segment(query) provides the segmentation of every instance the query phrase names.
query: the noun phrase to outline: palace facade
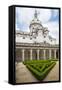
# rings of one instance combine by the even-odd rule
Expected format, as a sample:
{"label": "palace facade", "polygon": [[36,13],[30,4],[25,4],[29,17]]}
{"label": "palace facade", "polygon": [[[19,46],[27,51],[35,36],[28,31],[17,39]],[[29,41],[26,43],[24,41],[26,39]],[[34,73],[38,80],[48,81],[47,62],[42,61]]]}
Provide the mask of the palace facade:
{"label": "palace facade", "polygon": [[53,59],[59,59],[59,46],[56,42],[56,39],[49,35],[49,31],[48,28],[43,26],[41,22],[38,18],[38,14],[36,10],[35,9],[34,17],[32,21],[31,21],[29,26],[30,32],[25,32],[17,30],[16,31],[16,61],[19,62],[17,61],[32,60],[38,60]]}

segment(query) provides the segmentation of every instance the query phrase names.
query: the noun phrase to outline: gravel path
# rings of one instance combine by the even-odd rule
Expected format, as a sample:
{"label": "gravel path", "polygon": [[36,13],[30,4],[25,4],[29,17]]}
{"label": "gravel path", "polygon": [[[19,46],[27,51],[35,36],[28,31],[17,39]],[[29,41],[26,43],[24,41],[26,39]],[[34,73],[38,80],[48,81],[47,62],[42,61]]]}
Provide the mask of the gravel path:
{"label": "gravel path", "polygon": [[23,63],[20,63],[16,64],[16,83],[21,83],[34,82],[38,82],[38,81],[32,74],[26,67]]}
{"label": "gravel path", "polygon": [[57,61],[56,64],[48,74],[44,80],[42,81],[58,81],[59,79],[59,61]]}

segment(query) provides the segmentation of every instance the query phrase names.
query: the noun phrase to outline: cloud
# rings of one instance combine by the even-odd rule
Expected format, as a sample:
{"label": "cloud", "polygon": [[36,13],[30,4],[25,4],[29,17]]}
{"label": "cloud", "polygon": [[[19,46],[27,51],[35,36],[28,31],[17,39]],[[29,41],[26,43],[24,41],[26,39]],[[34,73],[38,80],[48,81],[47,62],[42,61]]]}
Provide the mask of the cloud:
{"label": "cloud", "polygon": [[51,21],[45,24],[43,24],[44,27],[48,27],[49,32],[49,36],[50,35],[54,38],[56,38],[58,44],[59,40],[59,26],[58,22],[54,21],[55,22]]}
{"label": "cloud", "polygon": [[39,14],[38,13],[38,17],[44,27],[48,27],[48,28],[50,32],[49,33],[52,37],[57,38],[57,43],[59,40],[59,19],[58,21],[59,17],[59,11],[55,9],[44,9],[32,8],[25,8],[21,7],[20,9],[20,7],[16,7],[16,30],[19,30],[29,32],[30,30],[29,29],[29,25],[32,20],[34,17],[34,15],[35,9],[37,10]]}
{"label": "cloud", "polygon": [[[34,17],[35,8],[22,8],[16,7],[16,23],[18,27],[19,28],[23,30],[24,28],[25,26],[26,28],[26,32],[28,29],[29,25],[31,21]],[[38,17],[39,19],[39,21],[40,19],[42,23],[44,23],[48,21],[51,17],[51,10],[49,9],[40,9],[36,8],[36,9],[39,13]]]}
{"label": "cloud", "polygon": [[33,12],[34,12],[32,8],[18,8],[17,6],[16,11],[16,23],[19,29],[25,31],[30,31],[28,30],[29,26],[29,25],[33,17]]}
{"label": "cloud", "polygon": [[59,10],[53,9],[55,10],[51,10],[51,16],[50,21],[59,21]]}
{"label": "cloud", "polygon": [[59,13],[59,11],[57,10],[53,10],[53,16],[56,17]]}
{"label": "cloud", "polygon": [[43,24],[44,23],[45,23],[49,21],[51,17],[51,9],[42,9],[38,12],[40,12],[39,18]]}

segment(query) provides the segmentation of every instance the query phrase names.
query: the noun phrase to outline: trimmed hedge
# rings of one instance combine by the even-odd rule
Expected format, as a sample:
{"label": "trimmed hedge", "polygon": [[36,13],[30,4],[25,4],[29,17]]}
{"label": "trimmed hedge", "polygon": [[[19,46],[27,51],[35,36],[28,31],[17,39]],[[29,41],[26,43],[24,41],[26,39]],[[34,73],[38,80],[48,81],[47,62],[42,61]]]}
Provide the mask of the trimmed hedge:
{"label": "trimmed hedge", "polygon": [[35,76],[39,81],[40,79],[40,81],[44,79],[49,72],[54,66],[56,63],[56,61],[51,61],[53,60],[49,61],[51,60],[37,60],[39,61],[35,60],[31,60],[33,61],[25,61],[23,62],[27,67]]}
{"label": "trimmed hedge", "polygon": [[50,66],[43,71],[40,72],[29,65],[27,65],[27,67],[35,76],[38,80],[43,80],[49,72],[54,66],[56,63],[55,62],[50,65],[52,66]]}
{"label": "trimmed hedge", "polygon": [[23,61],[23,64],[26,64],[24,65],[29,64],[38,64],[51,62],[51,60],[30,60],[32,61],[28,60],[27,61]]}

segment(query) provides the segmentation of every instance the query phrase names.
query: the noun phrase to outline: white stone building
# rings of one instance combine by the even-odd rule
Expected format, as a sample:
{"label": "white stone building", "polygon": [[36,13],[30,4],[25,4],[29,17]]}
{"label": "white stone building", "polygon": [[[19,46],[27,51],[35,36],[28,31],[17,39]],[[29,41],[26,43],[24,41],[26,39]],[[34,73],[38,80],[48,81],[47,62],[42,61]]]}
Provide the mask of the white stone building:
{"label": "white stone building", "polygon": [[49,35],[49,31],[48,28],[43,26],[41,22],[38,18],[38,15],[36,10],[35,9],[34,17],[32,21],[31,21],[29,26],[30,32],[25,32],[17,30],[16,31],[16,59],[17,61],[32,60],[36,60],[49,59],[53,58],[54,59],[58,59],[59,57],[59,46],[56,42],[56,39]]}

